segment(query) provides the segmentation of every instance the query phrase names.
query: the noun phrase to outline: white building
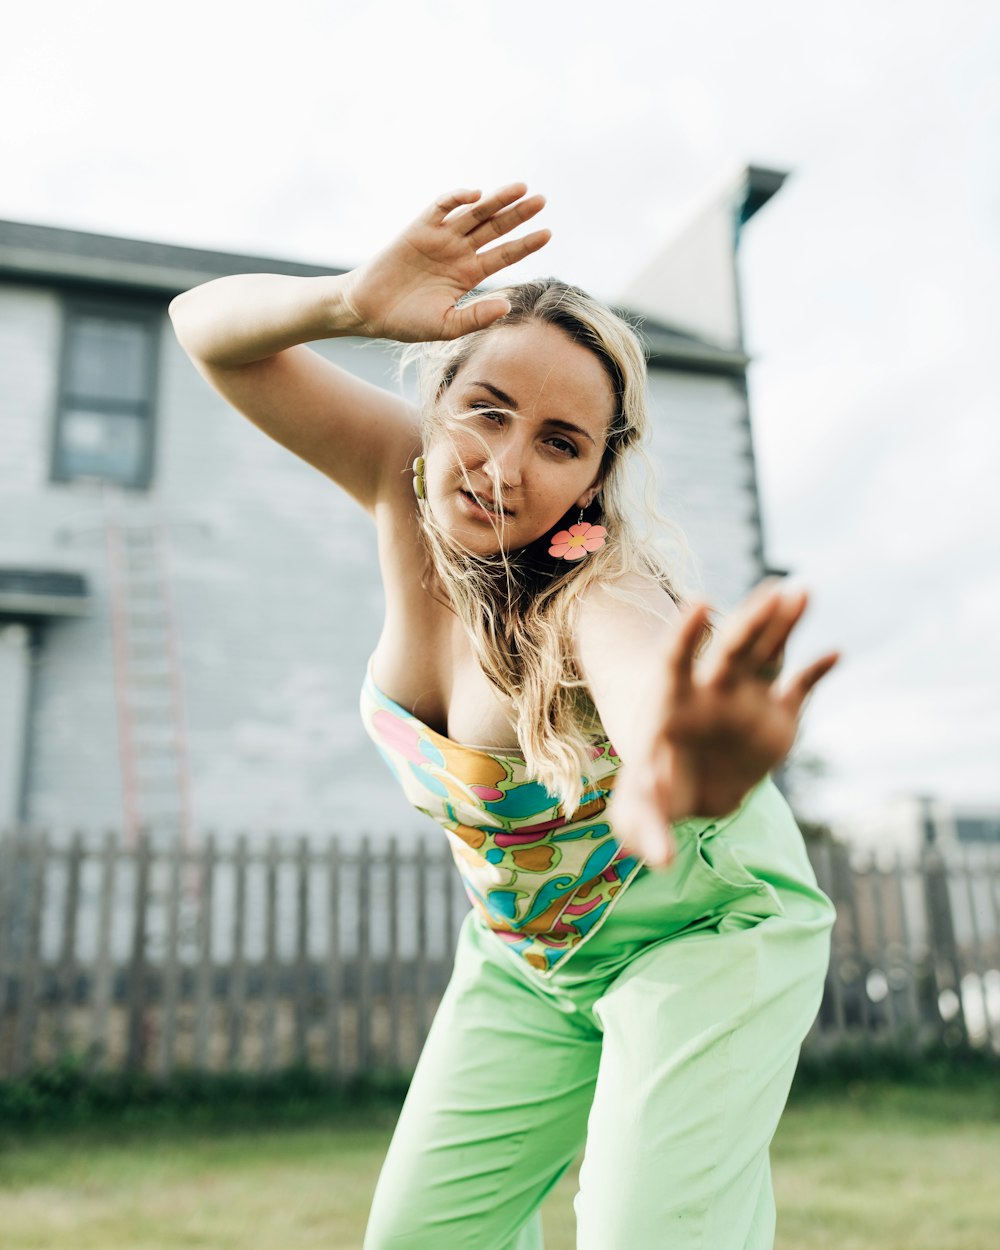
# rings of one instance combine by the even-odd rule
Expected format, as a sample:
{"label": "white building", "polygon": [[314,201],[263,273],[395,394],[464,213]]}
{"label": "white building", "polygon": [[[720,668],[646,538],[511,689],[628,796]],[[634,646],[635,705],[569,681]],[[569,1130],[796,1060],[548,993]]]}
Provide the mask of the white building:
{"label": "white building", "polygon": [[[57,830],[135,829],[139,822],[197,831],[380,834],[418,825],[358,724],[357,699],[366,661],[380,627],[382,604],[368,519],[326,478],[264,436],[206,386],[174,339],[165,308],[174,294],[222,274],[263,271],[314,276],[331,270],[268,258],[233,255],[8,221],[0,223],[0,831],[18,823]],[[704,588],[720,608],[731,607],[766,570],[748,407],[735,255],[740,229],[780,186],[784,175],[749,167],[631,288],[626,301],[645,317],[661,509],[680,523],[701,563]],[[394,385],[395,359],[384,344],[341,339],[315,345],[325,356],[377,383]]]}
{"label": "white building", "polygon": [[957,805],[929,796],[902,794],[889,801],[837,824],[836,833],[860,852],[891,858],[899,855],[903,860],[911,862],[919,858],[924,851],[933,847],[947,857],[958,858],[1000,855],[1000,807],[968,804]]}

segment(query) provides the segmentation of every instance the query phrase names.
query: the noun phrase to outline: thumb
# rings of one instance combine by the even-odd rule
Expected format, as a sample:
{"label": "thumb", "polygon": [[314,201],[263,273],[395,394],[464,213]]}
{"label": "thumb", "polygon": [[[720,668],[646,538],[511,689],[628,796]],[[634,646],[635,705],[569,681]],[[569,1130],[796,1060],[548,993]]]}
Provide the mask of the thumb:
{"label": "thumb", "polygon": [[671,864],[676,854],[676,846],[672,827],[669,823],[658,828],[651,826],[644,827],[640,832],[638,840],[640,844],[639,848],[642,855],[651,866],[666,867]]}
{"label": "thumb", "polygon": [[445,323],[450,338],[456,338],[487,327],[508,314],[512,310],[508,300],[502,297],[484,297],[452,309],[446,314]]}

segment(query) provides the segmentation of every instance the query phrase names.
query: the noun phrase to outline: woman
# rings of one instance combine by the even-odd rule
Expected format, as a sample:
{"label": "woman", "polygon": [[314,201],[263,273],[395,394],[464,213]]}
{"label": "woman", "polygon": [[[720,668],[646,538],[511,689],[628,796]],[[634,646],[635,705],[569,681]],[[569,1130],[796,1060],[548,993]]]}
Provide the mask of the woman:
{"label": "woman", "polygon": [[[637,536],[622,496],[627,464],[645,429],[643,354],[630,327],[582,292],[551,280],[465,298],[486,279],[544,246],[545,229],[487,247],[536,215],[545,201],[518,183],[491,194],[459,190],[441,198],[372,261],[341,277],[243,275],[220,279],[178,297],[170,307],[179,340],[208,381],[252,422],[345,488],[375,520],[387,613],[361,697],[364,723],[413,802],[444,825],[473,907],[462,925],[455,966],[409,1090],[374,1197],[364,1247],[523,1249],[541,1246],[540,1203],[587,1142],[575,1206],[581,1250],[769,1247],[775,1222],[767,1152],[825,976],[832,907],[818,890],[792,817],[767,774],[789,751],[805,697],[838,658],[825,655],[778,689],[775,682],[786,641],[805,608],[805,595],[758,587],[702,658],[709,608],[688,604]],[[334,367],[304,344],[335,335],[363,335],[421,344],[423,395],[419,409]]]}

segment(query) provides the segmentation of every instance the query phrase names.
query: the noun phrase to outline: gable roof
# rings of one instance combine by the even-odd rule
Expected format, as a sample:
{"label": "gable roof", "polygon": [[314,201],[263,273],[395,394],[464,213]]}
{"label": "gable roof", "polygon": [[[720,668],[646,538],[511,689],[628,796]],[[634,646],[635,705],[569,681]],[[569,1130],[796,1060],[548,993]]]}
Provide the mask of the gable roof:
{"label": "gable roof", "polygon": [[[23,282],[119,291],[124,288],[164,300],[213,278],[239,273],[274,273],[308,277],[341,274],[347,270],[272,257],[217,251],[10,220],[0,220],[0,278]],[[646,340],[650,365],[741,374],[749,361],[741,351],[732,350],[625,307],[616,309]]]}
{"label": "gable roof", "polygon": [[170,296],[216,277],[237,273],[267,272],[306,277],[345,272],[338,269],[276,258],[215,251],[0,219],[0,276],[36,281],[137,288]]}
{"label": "gable roof", "polygon": [[619,292],[620,301],[659,322],[686,331],[705,345],[710,344],[729,353],[740,353],[744,342],[736,254],[743,226],[779,190],[787,176],[781,171],[750,165],[728,174],[709,190],[679,210],[668,231],[666,241]]}

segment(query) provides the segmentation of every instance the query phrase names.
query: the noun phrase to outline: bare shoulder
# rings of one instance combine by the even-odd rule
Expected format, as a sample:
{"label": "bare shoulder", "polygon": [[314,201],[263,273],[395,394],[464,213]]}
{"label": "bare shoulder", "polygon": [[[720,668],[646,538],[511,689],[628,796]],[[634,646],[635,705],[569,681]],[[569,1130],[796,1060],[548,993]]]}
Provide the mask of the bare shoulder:
{"label": "bare shoulder", "polygon": [[652,574],[630,574],[616,578],[613,582],[590,585],[583,591],[574,634],[574,654],[579,674],[594,704],[603,727],[622,759],[636,759],[641,752],[642,734],[638,731],[659,687],[670,642],[682,620],[682,613],[668,592]]}
{"label": "bare shoulder", "polygon": [[609,582],[592,583],[583,591],[576,620],[575,639],[578,658],[583,659],[588,653],[599,652],[609,646],[640,645],[657,640],[665,641],[680,620],[680,609],[660,582],[651,574],[627,573]]}

